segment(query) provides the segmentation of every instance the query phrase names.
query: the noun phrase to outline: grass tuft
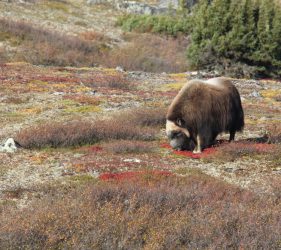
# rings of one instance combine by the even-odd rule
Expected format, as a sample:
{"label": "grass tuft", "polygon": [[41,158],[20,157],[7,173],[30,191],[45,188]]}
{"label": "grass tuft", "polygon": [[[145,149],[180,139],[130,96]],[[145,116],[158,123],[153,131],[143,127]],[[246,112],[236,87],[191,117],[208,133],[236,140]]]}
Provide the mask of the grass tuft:
{"label": "grass tuft", "polygon": [[178,37],[177,39],[169,37],[163,37],[151,34],[143,34],[139,35],[129,35],[125,38],[128,40],[128,45],[118,48],[113,49],[109,54],[105,54],[103,58],[103,64],[111,67],[122,66],[125,70],[132,71],[137,71],[156,72],[160,73],[165,72],[171,73],[176,72],[182,72],[186,71],[188,67],[185,55],[186,48],[188,43],[187,39],[183,37]]}
{"label": "grass tuft", "polygon": [[281,143],[281,127],[280,123],[276,124],[273,124],[269,126],[268,125],[266,129],[267,131],[268,141],[271,143]]}
{"label": "grass tuft", "polygon": [[[120,113],[111,118],[103,120],[96,120],[92,122],[82,121],[74,121],[63,123],[48,123],[24,129],[17,134],[16,139],[24,148],[39,148],[50,147],[54,148],[59,147],[68,147],[79,146],[87,144],[93,144],[102,140],[106,141],[111,140],[142,140],[147,141],[154,140],[159,129],[153,125],[159,125],[161,120],[159,118],[151,116],[149,112],[143,110],[135,112],[133,111],[126,113]],[[141,150],[140,144],[135,150]],[[130,151],[130,146],[126,149]],[[132,116],[133,112],[136,116]],[[115,150],[118,151],[117,147]]]}
{"label": "grass tuft", "polygon": [[151,142],[135,141],[125,140],[120,140],[118,141],[111,142],[109,143],[104,145],[103,148],[107,151],[114,153],[120,154],[129,153],[145,153],[152,152],[154,148],[153,147],[151,144]]}

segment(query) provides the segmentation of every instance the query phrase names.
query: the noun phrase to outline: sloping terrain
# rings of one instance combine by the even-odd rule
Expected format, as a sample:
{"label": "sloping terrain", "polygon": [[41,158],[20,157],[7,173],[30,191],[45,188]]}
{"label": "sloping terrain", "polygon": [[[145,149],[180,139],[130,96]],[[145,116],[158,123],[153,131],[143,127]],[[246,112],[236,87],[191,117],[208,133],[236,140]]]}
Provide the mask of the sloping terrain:
{"label": "sloping terrain", "polygon": [[1,9],[0,18],[6,18],[15,21],[26,21],[42,27],[70,35],[78,35],[83,32],[90,30],[93,30],[97,32],[102,32],[105,36],[109,36],[110,38],[119,40],[120,38],[121,30],[113,26],[114,25],[116,18],[119,13],[108,6],[100,5],[90,5],[86,3],[86,1],[81,0],[75,1],[69,0],[65,1],[47,0],[41,0],[37,1],[0,1],[0,8]]}

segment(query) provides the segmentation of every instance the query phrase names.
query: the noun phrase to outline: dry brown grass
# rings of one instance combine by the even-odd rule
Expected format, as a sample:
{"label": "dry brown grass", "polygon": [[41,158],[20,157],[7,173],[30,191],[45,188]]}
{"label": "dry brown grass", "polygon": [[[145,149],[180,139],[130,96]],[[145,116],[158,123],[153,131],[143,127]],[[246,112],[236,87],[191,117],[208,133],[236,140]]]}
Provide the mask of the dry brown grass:
{"label": "dry brown grass", "polygon": [[63,35],[56,32],[36,27],[28,22],[18,21],[17,22],[5,19],[0,19],[0,29],[7,34],[7,39],[18,47],[16,54],[13,54],[10,60],[24,60],[33,64],[54,65],[63,66],[67,65],[76,66],[94,65],[96,62],[96,58],[100,51],[101,47],[100,43],[93,43],[92,41],[88,41],[84,39],[80,39],[76,37],[67,35]]}
{"label": "dry brown grass", "polygon": [[27,98],[23,98],[18,96],[10,96],[12,97],[8,97],[1,101],[8,104],[22,104],[27,102],[28,101]]}
{"label": "dry brown grass", "polygon": [[5,19],[0,19],[0,40],[7,41],[17,48],[12,54],[3,49],[0,52],[0,62],[15,61],[26,61],[33,64],[64,66],[91,66],[102,65],[106,67],[112,67],[121,66],[127,70],[138,70],[156,72],[185,72],[187,67],[185,53],[187,42],[184,38],[173,38],[165,37],[149,34],[142,34],[125,37],[129,41],[128,46],[116,47],[108,46],[112,41],[100,33],[93,31],[84,32],[77,36],[64,35],[50,30],[44,29],[28,22],[18,21],[17,22]]}
{"label": "dry brown grass", "polygon": [[4,63],[8,61],[8,58],[6,49],[1,47],[0,50],[0,64]]}
{"label": "dry brown grass", "polygon": [[74,122],[62,123],[48,123],[28,128],[22,130],[17,134],[16,139],[22,147],[27,148],[57,147],[76,146],[87,144],[94,143],[98,141],[98,137],[95,129],[92,123],[88,122],[78,121],[72,121]]}
{"label": "dry brown grass", "polygon": [[249,142],[245,141],[243,142],[237,142],[225,143],[219,146],[216,151],[213,155],[208,156],[207,160],[213,160],[225,162],[228,161],[234,161],[238,159],[240,159],[244,157],[254,157],[258,156],[263,155],[264,157],[271,154],[276,156],[277,152],[277,148],[272,145],[265,143],[261,143]]}
{"label": "dry brown grass", "polygon": [[150,34],[138,34],[137,36],[127,37],[130,42],[128,46],[123,47],[112,50],[109,55],[105,55],[103,59],[103,64],[112,67],[121,66],[128,70],[134,70],[154,72],[183,72],[187,70],[187,65],[185,56],[185,52],[187,45],[187,41],[183,38],[168,38]]}
{"label": "dry brown grass", "polygon": [[116,72],[112,72],[114,73],[97,74],[93,75],[93,76],[91,80],[93,81],[86,83],[87,86],[92,87],[104,87],[113,89],[130,90],[134,89],[134,85],[133,84],[124,74]]}
{"label": "dry brown grass", "polygon": [[[111,118],[103,120],[97,120],[92,122],[80,121],[75,121],[64,123],[48,123],[24,129],[17,134],[16,139],[19,144],[25,148],[61,147],[65,147],[78,146],[88,144],[92,144],[102,140],[154,140],[160,128],[155,127],[161,120],[157,117],[151,116],[151,113],[144,110],[135,112],[133,110],[127,113],[119,113]],[[147,126],[151,124],[151,128]]]}
{"label": "dry brown grass", "polygon": [[114,153],[120,154],[121,153],[143,153],[152,152],[154,148],[153,147],[151,144],[151,142],[135,141],[125,140],[118,140],[120,141],[116,141],[108,143],[102,146],[107,151]]}
{"label": "dry brown grass", "polygon": [[90,30],[92,31],[88,31],[80,33],[79,35],[82,39],[90,41],[108,42],[111,40],[102,33],[96,31]]}
{"label": "dry brown grass", "polygon": [[139,180],[116,182],[112,181],[86,186],[64,194],[55,190],[19,213],[15,208],[1,211],[0,230],[0,249],[7,249],[148,249],[280,249],[281,240],[281,223],[280,219],[281,203],[280,197],[268,196],[259,196],[248,191],[244,191],[213,179],[202,176],[191,176],[180,178],[171,176],[155,177],[146,176]]}
{"label": "dry brown grass", "polygon": [[119,119],[114,118],[106,120],[100,121],[99,121],[95,126],[99,132],[99,137],[102,139],[113,139],[118,140],[122,139],[133,140],[151,140],[155,139],[155,135],[158,131],[153,128],[136,126],[129,121],[125,121],[122,117]]}
{"label": "dry brown grass", "polygon": [[267,126],[266,131],[267,129],[268,141],[271,143],[281,143],[281,124],[279,123],[277,124],[273,124],[269,126]]}
{"label": "dry brown grass", "polygon": [[89,96],[85,95],[80,95],[74,94],[76,95],[64,95],[63,98],[65,99],[72,100],[81,104],[95,105],[95,106],[100,104],[101,101],[100,100],[98,97]]}
{"label": "dry brown grass", "polygon": [[[159,126],[164,126],[166,121],[166,115],[167,109],[163,107],[155,108],[148,108],[142,107],[140,108],[128,110],[125,114],[123,111],[122,115],[122,119],[129,121],[133,124],[140,126],[150,126],[154,127]],[[120,117],[120,114],[117,114],[116,117]]]}
{"label": "dry brown grass", "polygon": [[281,95],[276,96],[274,99],[276,100],[274,101],[281,102]]}
{"label": "dry brown grass", "polygon": [[[156,136],[159,131],[159,127],[165,125],[165,117],[166,109],[164,108],[153,109],[145,108],[139,108],[126,111],[119,112],[110,118],[102,120],[96,120],[92,122],[84,121],[72,121],[64,123],[54,123],[54,122],[31,127],[21,130],[16,136],[16,141],[25,148],[64,147],[80,146],[87,144],[92,144],[102,140],[141,140],[148,141],[156,139]],[[90,101],[87,99],[82,98],[78,98],[77,101]],[[134,150],[141,150],[141,146],[139,146]]]}

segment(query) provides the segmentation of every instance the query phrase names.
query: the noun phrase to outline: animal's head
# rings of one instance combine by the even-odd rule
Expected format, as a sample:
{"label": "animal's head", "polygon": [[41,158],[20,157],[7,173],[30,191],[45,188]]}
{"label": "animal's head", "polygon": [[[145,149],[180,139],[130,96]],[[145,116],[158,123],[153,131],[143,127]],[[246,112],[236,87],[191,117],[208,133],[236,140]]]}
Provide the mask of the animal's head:
{"label": "animal's head", "polygon": [[190,134],[188,130],[185,128],[180,126],[183,126],[183,121],[179,119],[175,122],[168,120],[166,122],[166,134],[170,142],[171,147],[176,150],[193,150],[195,146],[193,142],[190,138]]}

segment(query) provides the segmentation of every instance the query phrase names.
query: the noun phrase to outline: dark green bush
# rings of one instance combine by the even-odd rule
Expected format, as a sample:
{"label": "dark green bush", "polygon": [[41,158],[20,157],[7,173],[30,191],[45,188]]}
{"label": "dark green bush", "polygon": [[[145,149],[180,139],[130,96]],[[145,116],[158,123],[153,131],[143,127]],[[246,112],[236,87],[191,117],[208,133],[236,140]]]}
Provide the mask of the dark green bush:
{"label": "dark green bush", "polygon": [[128,15],[124,15],[119,18],[116,24],[121,27],[126,31],[148,32],[165,34],[168,35],[177,36],[180,32],[185,34],[190,32],[190,24],[188,16],[182,15],[138,15],[130,14]]}
{"label": "dark green bush", "polygon": [[198,5],[194,7],[192,21],[193,27],[192,31],[191,44],[188,49],[188,58],[192,66],[195,68],[215,69],[228,74],[252,77],[263,77],[267,76],[276,77],[281,76],[281,7],[279,2],[270,0],[244,0],[240,1],[232,0],[215,0],[211,2],[208,0],[201,0]]}

